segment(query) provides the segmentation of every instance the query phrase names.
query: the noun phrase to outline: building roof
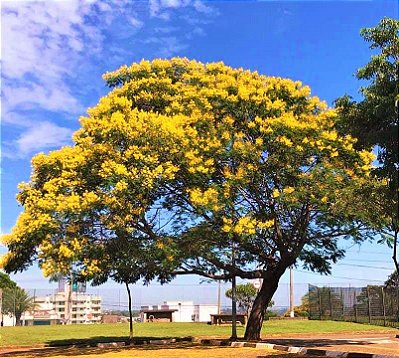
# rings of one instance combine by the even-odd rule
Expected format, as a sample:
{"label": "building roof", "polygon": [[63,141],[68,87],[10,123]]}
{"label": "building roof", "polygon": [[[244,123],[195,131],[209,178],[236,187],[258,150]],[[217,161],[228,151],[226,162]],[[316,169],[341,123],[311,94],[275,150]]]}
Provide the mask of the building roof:
{"label": "building roof", "polygon": [[167,313],[179,311],[176,309],[142,309],[141,312],[146,313],[162,313],[160,312]]}

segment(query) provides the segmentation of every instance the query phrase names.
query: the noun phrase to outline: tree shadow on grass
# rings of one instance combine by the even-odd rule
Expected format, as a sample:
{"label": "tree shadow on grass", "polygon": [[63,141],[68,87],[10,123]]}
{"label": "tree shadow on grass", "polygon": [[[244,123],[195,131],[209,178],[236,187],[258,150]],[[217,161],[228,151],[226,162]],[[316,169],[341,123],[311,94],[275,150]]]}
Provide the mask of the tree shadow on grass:
{"label": "tree shadow on grass", "polygon": [[[112,353],[112,354],[125,352],[130,356],[134,356],[134,351],[148,352],[149,356],[153,356],[151,352],[162,350],[164,354],[168,350],[184,349],[184,355],[180,355],[180,357],[185,357],[190,356],[190,351],[201,351],[201,356],[205,356],[212,357],[216,355],[223,354],[222,350],[228,348],[233,349],[237,349],[237,354],[240,354],[240,348],[235,348],[224,346],[220,346],[202,345],[198,343],[188,342],[179,342],[160,345],[161,344],[144,344],[141,342],[129,346],[121,347],[100,348],[98,347],[73,347],[69,346],[57,347],[51,347],[35,349],[30,349],[23,351],[17,351],[0,353],[0,357],[15,357],[24,358],[22,357],[37,358],[42,357],[53,358],[59,356],[75,357],[91,355],[96,356],[107,353]],[[295,357],[296,355],[281,352],[281,353],[270,354],[270,357],[281,358]],[[258,351],[263,357],[267,357],[264,352]]]}
{"label": "tree shadow on grass", "polygon": [[263,342],[268,343],[279,345],[289,346],[306,347],[314,347],[312,348],[323,347],[339,346],[343,345],[345,346],[356,345],[369,345],[374,344],[377,342],[370,341],[361,337],[357,338],[346,339],[322,338],[278,338],[274,339],[272,338],[268,339],[264,339]]}

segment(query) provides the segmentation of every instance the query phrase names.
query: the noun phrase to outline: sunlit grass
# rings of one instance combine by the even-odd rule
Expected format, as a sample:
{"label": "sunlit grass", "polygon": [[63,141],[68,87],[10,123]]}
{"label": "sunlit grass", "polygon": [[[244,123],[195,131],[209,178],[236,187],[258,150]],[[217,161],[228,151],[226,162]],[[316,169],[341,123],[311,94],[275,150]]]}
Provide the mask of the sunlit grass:
{"label": "sunlit grass", "polygon": [[[13,327],[0,327],[0,346],[16,346],[49,344],[51,345],[93,341],[98,342],[127,339],[128,331],[128,324],[101,324],[97,325],[73,325],[63,326],[59,325],[47,326]],[[262,337],[277,335],[308,333],[367,332],[393,332],[397,330],[377,326],[345,322],[325,321],[313,321],[303,320],[293,321],[285,320],[283,321],[265,321],[262,331]],[[136,338],[184,337],[188,336],[228,338],[231,334],[231,326],[216,326],[198,323],[136,323],[134,327],[134,334]],[[237,330],[239,338],[244,335],[244,327],[238,326]]]}

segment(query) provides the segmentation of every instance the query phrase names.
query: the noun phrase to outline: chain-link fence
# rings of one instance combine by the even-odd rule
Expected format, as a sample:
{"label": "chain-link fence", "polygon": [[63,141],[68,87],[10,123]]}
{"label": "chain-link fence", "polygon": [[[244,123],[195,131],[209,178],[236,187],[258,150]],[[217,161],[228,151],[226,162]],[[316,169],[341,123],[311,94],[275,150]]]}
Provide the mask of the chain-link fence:
{"label": "chain-link fence", "polygon": [[318,287],[313,285],[309,285],[309,318],[320,320],[333,320],[348,321],[373,324],[386,326],[399,327],[399,288],[385,288],[382,286],[375,286],[371,285],[364,287],[357,288],[353,287]]}

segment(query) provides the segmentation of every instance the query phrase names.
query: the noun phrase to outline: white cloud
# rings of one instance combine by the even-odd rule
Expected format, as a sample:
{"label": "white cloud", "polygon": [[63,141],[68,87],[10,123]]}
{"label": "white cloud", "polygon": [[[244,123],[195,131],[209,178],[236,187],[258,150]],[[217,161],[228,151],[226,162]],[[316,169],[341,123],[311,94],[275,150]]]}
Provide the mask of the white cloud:
{"label": "white cloud", "polygon": [[[70,1],[4,2],[1,9],[3,46],[2,53],[2,67],[3,89],[12,85],[12,89],[3,93],[12,111],[15,105],[27,104],[40,106],[46,109],[71,113],[75,113],[82,110],[81,105],[74,97],[73,90],[67,84],[67,80],[73,78],[80,61],[89,57],[91,59],[103,50],[105,37],[103,32],[116,17],[126,16],[129,24],[134,28],[138,28],[144,25],[128,6],[129,0],[120,0],[110,3],[102,1]],[[87,21],[89,17],[97,21]],[[16,92],[21,94],[15,98]]]}
{"label": "white cloud", "polygon": [[[62,111],[68,113],[78,113],[84,110],[79,101],[71,94],[71,89],[61,82],[59,83],[53,83],[53,87],[44,86],[40,84],[30,83],[23,86],[13,87],[5,87],[3,90],[5,101],[5,105],[9,108],[27,109],[40,107],[40,108],[51,111]],[[52,80],[47,80],[45,84],[49,84]]]}
{"label": "white cloud", "polygon": [[80,110],[81,105],[74,97],[66,81],[71,75],[76,64],[84,50],[98,52],[101,48],[103,37],[99,29],[85,22],[85,16],[92,11],[91,4],[77,1],[42,1],[40,2],[11,2],[3,3],[2,10],[2,35],[4,43],[2,54],[2,64],[3,96],[8,110],[13,110],[22,105],[34,105],[50,110],[74,113]]}
{"label": "white cloud", "polygon": [[144,24],[143,22],[138,19],[134,17],[130,17],[129,20],[130,24],[135,27],[138,28],[142,27]]}
{"label": "white cloud", "polygon": [[167,36],[163,37],[152,37],[145,40],[144,43],[149,44],[159,44],[158,48],[154,53],[155,56],[166,57],[170,57],[179,54],[179,52],[187,47],[187,45],[181,42],[180,39],[174,36]]}
{"label": "white cloud", "polygon": [[[108,35],[116,37],[122,35],[112,33],[113,26],[122,23],[127,39],[145,24],[135,13],[144,7],[130,0],[95,1],[91,0],[45,0],[43,1],[1,1],[2,41],[1,61],[2,91],[2,119],[4,124],[25,130],[18,138],[7,138],[7,142],[4,146],[12,156],[16,152],[21,155],[65,142],[68,129],[46,122],[41,122],[41,130],[46,129],[49,134],[36,141],[31,138],[39,136],[38,125],[32,126],[35,118],[45,118],[39,114],[41,110],[54,112],[64,118],[76,118],[88,104],[81,102],[90,86],[89,82],[86,87],[77,87],[77,82],[83,83],[83,67],[90,72],[97,66],[96,60],[108,56],[118,57],[121,61],[126,61],[127,48],[121,47],[112,50],[119,43],[113,44],[106,41]],[[190,7],[192,11],[204,12],[198,0],[151,0],[144,6],[151,16],[166,20],[170,19],[174,11],[180,8]],[[167,57],[178,54],[182,49],[186,48],[189,37],[176,33],[181,30],[176,28],[175,34],[162,33],[160,37],[145,39],[140,42],[157,44],[158,55]],[[197,28],[197,35],[201,35],[201,29]],[[12,145],[18,147],[14,152]],[[54,142],[51,138],[58,138]]]}
{"label": "white cloud", "polygon": [[38,122],[35,126],[30,128],[16,140],[16,144],[18,151],[15,156],[25,156],[39,151],[70,144],[71,140],[72,130],[68,128],[58,126],[50,122]]}
{"label": "white cloud", "polygon": [[2,112],[1,121],[3,125],[8,124],[12,125],[14,128],[17,127],[24,127],[26,128],[31,126],[31,120],[25,116],[17,112],[4,112],[6,111]]}
{"label": "white cloud", "polygon": [[170,20],[170,15],[166,10],[188,7],[192,7],[195,11],[204,13],[208,14],[212,13],[216,10],[209,6],[205,5],[202,1],[198,0],[149,0],[149,8],[151,17],[157,17],[166,20]]}
{"label": "white cloud", "polygon": [[207,14],[212,13],[216,10],[215,9],[209,6],[205,5],[202,1],[198,0],[195,0],[193,4],[194,8],[199,12],[205,13]]}

